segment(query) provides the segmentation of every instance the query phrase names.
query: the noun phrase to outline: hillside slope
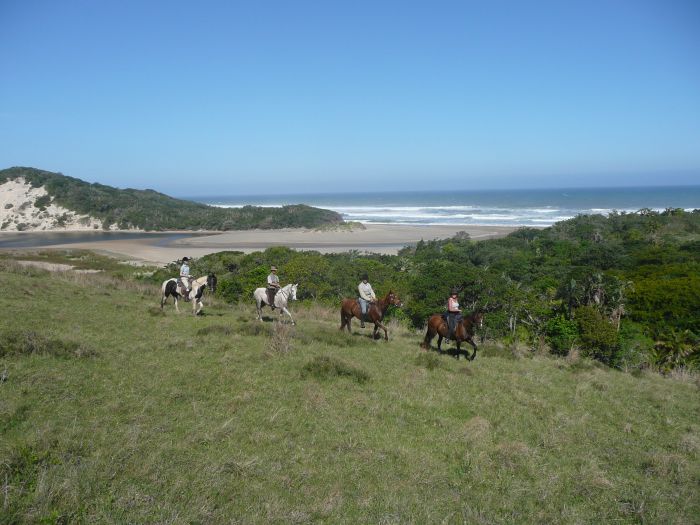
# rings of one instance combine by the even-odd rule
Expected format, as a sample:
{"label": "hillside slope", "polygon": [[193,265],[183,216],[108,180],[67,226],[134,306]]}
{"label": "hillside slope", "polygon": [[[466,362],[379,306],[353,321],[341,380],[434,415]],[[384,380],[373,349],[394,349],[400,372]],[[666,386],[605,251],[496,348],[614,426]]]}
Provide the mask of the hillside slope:
{"label": "hillside slope", "polygon": [[[250,206],[232,209],[224,209],[184,200],[176,199],[152,190],[120,189],[96,183],[90,183],[60,174],[26,167],[14,167],[0,171],[0,185],[13,181],[21,180],[36,188],[43,188],[47,196],[41,199],[28,200],[25,209],[31,209],[31,217],[38,220],[30,222],[22,222],[14,216],[16,210],[3,208],[0,212],[14,217],[8,222],[7,216],[0,226],[5,230],[18,229],[16,224],[25,224],[24,229],[36,229],[41,222],[38,218],[42,207],[55,204],[79,216],[87,216],[98,222],[89,225],[98,224],[105,228],[157,230],[233,230],[257,228],[312,227],[342,222],[341,216],[335,212],[303,205],[291,205],[278,208],[266,208]],[[64,221],[49,221],[52,228],[63,228]]]}
{"label": "hillside slope", "polygon": [[[175,314],[171,304],[161,314],[156,287],[106,275],[52,274],[1,259],[0,287],[20,291],[21,299],[0,295],[0,306],[14,315],[0,317],[0,369],[7,378],[0,386],[0,478],[5,486],[4,522],[275,522],[384,523],[388,522],[549,523],[692,523],[700,513],[697,485],[700,478],[700,404],[697,384],[644,373],[634,376],[598,366],[592,362],[538,357],[514,359],[510,353],[488,345],[473,363],[418,351],[421,334],[392,324],[389,343],[368,339],[369,329],[350,336],[338,333],[336,310],[292,304],[298,327],[254,322],[254,306],[208,305],[202,318]],[[90,259],[74,254],[77,263],[90,265]],[[120,272],[144,271],[121,267]]]}

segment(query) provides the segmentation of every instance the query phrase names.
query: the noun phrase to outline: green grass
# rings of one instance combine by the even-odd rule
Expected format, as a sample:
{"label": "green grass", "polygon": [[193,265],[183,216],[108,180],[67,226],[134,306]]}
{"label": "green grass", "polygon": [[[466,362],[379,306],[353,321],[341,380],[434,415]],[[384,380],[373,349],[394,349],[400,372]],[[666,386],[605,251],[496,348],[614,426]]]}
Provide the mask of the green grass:
{"label": "green grass", "polygon": [[31,333],[39,348],[77,344],[91,352],[89,357],[46,351],[12,351],[0,356],[0,465],[0,523],[36,522],[131,523],[229,523],[233,522],[468,523],[693,523],[700,517],[700,407],[697,378],[672,379],[649,373],[625,374],[587,362],[536,356],[520,358],[487,343],[474,362],[420,351],[421,334],[391,323],[389,343],[370,340],[370,328],[350,335],[338,332],[337,312],[314,306],[291,305],[298,326],[256,322],[253,303],[233,307],[220,303],[206,306],[202,317],[176,313],[170,303],[161,315],[157,289],[106,273],[86,275],[56,274],[16,266],[6,260],[0,266],[2,344],[15,337],[12,348],[26,348],[21,337]]}

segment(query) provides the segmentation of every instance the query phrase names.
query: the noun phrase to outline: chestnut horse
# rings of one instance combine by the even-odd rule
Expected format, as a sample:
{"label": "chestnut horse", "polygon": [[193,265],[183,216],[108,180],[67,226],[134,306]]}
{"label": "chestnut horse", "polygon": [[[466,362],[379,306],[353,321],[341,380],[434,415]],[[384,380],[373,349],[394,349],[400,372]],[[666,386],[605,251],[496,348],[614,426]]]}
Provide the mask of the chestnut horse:
{"label": "chestnut horse", "polygon": [[[390,290],[385,297],[369,304],[366,316],[367,321],[374,323],[373,338],[377,338],[377,332],[379,328],[383,329],[385,334],[385,340],[388,341],[388,333],[386,328],[381,322],[390,304],[401,308],[402,303],[397,295]],[[340,313],[341,321],[340,331],[347,327],[348,333],[351,333],[351,321],[353,317],[360,319],[362,318],[361,309],[357,299],[346,298],[342,300]]]}
{"label": "chestnut horse", "polygon": [[[464,318],[455,328],[454,339],[457,345],[457,357],[459,357],[460,347],[461,342],[465,341],[472,345],[474,349],[473,354],[467,359],[472,360],[476,357],[477,350],[477,346],[473,339],[475,329],[483,327],[483,313],[476,311]],[[442,352],[441,345],[443,338],[448,338],[449,331],[448,324],[443,318],[441,314],[434,314],[429,319],[427,325],[427,332],[421,347],[426,350],[430,349],[430,344],[434,336],[438,334],[438,351]]]}

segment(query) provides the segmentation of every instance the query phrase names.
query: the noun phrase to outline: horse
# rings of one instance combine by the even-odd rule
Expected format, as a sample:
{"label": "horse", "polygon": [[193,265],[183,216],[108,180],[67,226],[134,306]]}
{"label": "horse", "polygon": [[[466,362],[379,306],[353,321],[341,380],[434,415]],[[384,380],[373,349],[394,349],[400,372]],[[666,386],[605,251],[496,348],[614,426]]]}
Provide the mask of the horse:
{"label": "horse", "polygon": [[[274,298],[274,306],[280,309],[280,317],[284,312],[289,316],[292,322],[292,326],[296,324],[292,316],[287,308],[289,300],[296,300],[296,294],[298,286],[298,282],[297,284],[288,284],[277,291]],[[256,301],[257,319],[262,322],[262,307],[269,304],[266,288],[262,287],[256,289],[253,294]]]}
{"label": "horse", "polygon": [[[366,316],[368,320],[374,323],[373,338],[377,339],[377,333],[379,328],[383,329],[385,334],[385,340],[388,341],[388,333],[386,327],[381,322],[389,306],[393,305],[401,308],[403,305],[397,294],[390,290],[385,297],[369,305]],[[347,327],[348,332],[351,333],[351,321],[353,317],[362,319],[361,309],[357,299],[351,298],[347,298],[342,300],[340,313],[341,321],[341,325],[339,329],[342,330]]]}
{"label": "horse", "polygon": [[[461,321],[455,328],[454,339],[457,345],[457,358],[459,358],[460,348],[461,342],[465,341],[472,345],[474,350],[473,354],[469,356],[465,353],[465,357],[472,361],[476,356],[477,350],[477,345],[473,340],[475,328],[483,328],[483,312],[475,311]],[[428,319],[427,330],[424,340],[420,347],[425,350],[429,350],[431,341],[435,335],[438,335],[438,351],[442,352],[441,345],[443,338],[448,338],[449,332],[448,323],[443,319],[442,314],[434,314]]]}
{"label": "horse", "polygon": [[[215,288],[216,284],[216,277],[213,273],[194,280],[189,295],[184,299],[192,301],[193,313],[195,315],[199,314],[203,308],[202,297],[207,286]],[[172,278],[164,281],[161,288],[162,294],[160,306],[162,310],[168,297],[172,296],[174,300],[176,310],[179,314],[178,298],[184,297],[179,278]]]}

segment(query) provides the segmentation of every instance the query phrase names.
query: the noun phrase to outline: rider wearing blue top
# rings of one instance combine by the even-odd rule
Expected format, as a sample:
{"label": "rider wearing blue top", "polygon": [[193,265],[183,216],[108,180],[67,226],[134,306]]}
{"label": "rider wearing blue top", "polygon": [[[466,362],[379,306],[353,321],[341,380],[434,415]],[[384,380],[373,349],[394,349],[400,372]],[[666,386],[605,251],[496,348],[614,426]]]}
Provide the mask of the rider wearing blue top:
{"label": "rider wearing blue top", "polygon": [[182,257],[182,264],[180,268],[180,280],[185,291],[185,298],[188,298],[191,290],[191,285],[190,268],[188,264],[190,259],[187,257]]}

